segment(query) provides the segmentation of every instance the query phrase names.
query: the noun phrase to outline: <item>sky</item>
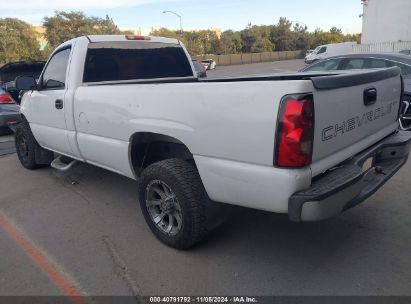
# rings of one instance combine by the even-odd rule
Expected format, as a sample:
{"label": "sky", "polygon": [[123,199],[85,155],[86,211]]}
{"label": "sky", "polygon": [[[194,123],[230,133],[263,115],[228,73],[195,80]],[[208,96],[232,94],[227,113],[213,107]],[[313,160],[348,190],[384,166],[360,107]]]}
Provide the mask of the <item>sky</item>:
{"label": "sky", "polygon": [[200,1],[196,0],[51,0],[22,0],[12,1],[0,0],[0,18],[13,17],[21,19],[32,24],[41,24],[44,16],[52,16],[55,10],[72,11],[70,10],[82,11],[88,15],[100,17],[110,16],[119,27],[124,28],[147,29],[165,27],[172,29],[179,29],[179,21],[177,17],[171,14],[163,14],[163,10],[170,10],[182,15],[182,24],[184,29],[201,29],[214,28],[239,30],[243,29],[250,23],[254,25],[263,25],[277,24],[279,17],[285,17],[292,21],[297,21],[308,26],[310,31],[320,28],[327,31],[333,26],[340,28],[346,33],[361,33],[362,24],[360,16],[362,12],[361,0],[328,1],[324,0],[205,0]]}

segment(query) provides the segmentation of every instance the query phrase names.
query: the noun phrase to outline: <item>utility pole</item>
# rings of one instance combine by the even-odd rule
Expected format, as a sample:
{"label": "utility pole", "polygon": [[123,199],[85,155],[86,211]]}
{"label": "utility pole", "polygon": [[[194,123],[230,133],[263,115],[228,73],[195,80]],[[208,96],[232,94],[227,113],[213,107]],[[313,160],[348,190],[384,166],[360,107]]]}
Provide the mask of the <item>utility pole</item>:
{"label": "utility pole", "polygon": [[173,14],[179,18],[180,26],[180,36],[183,37],[182,19],[181,15],[180,15],[173,11],[163,11],[163,14],[169,13]]}

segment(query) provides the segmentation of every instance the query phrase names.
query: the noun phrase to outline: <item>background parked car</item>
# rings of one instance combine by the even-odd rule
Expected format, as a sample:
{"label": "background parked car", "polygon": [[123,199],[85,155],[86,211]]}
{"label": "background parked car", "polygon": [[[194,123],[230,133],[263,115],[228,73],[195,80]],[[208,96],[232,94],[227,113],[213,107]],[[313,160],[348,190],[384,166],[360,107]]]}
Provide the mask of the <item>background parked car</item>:
{"label": "background parked car", "polygon": [[378,68],[385,68],[395,66],[397,66],[401,69],[404,80],[405,92],[402,108],[402,117],[400,120],[401,128],[405,130],[411,130],[411,56],[398,53],[377,53],[373,54],[351,54],[331,57],[317,62],[302,69],[301,72],[327,71],[340,70],[365,69]]}
{"label": "background parked car", "polygon": [[15,84],[14,82],[17,76],[31,76],[38,79],[46,63],[45,61],[22,61],[20,62],[13,62],[6,64],[0,68],[0,79],[1,87],[9,93],[15,101],[19,104],[20,102],[19,91],[15,89]]}
{"label": "background parked car", "polygon": [[15,102],[11,96],[4,90],[0,88],[0,135],[11,133],[11,131],[8,126],[9,123],[14,123],[18,121],[20,117],[20,116],[19,112],[20,108]]}
{"label": "background parked car", "polygon": [[398,53],[400,53],[406,55],[411,55],[411,50],[409,49],[405,49],[407,50],[403,50]]}
{"label": "background parked car", "polygon": [[200,61],[202,62],[206,69],[207,70],[211,70],[215,69],[217,64],[216,63],[213,59],[208,59]]}
{"label": "background parked car", "polygon": [[193,60],[193,64],[199,78],[203,78],[207,77],[207,74],[206,69],[203,64],[199,61],[197,60]]}

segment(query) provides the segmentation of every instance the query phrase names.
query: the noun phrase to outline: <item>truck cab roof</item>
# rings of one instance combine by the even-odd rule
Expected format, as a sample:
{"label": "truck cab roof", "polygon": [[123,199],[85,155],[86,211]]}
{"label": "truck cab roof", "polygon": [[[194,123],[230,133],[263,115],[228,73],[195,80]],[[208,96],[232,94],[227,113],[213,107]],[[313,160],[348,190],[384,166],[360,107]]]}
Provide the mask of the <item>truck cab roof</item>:
{"label": "truck cab roof", "polygon": [[175,44],[179,44],[179,40],[171,38],[166,38],[154,36],[150,36],[130,35],[87,35],[88,39],[92,42],[109,42],[113,41],[114,42],[119,41],[117,42],[128,41],[142,41],[151,42]]}
{"label": "truck cab roof", "polygon": [[128,42],[126,41],[132,42],[136,42],[140,41],[157,43],[170,44],[181,44],[178,39],[168,38],[153,36],[126,35],[89,35],[85,36],[81,36],[67,41],[59,45],[56,50],[69,46],[79,40],[86,39],[91,43],[100,42]]}

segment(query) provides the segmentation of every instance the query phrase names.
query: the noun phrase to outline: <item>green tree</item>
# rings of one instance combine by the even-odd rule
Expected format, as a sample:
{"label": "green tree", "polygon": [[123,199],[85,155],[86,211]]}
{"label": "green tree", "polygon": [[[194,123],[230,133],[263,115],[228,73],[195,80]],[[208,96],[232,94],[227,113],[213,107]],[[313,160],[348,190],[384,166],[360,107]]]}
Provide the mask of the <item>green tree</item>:
{"label": "green tree", "polygon": [[220,39],[216,32],[211,30],[207,30],[205,34],[205,39],[203,43],[204,43],[205,50],[205,54],[217,54],[219,50]]}
{"label": "green tree", "polygon": [[292,30],[291,31],[292,22],[287,19],[287,18],[284,17],[280,17],[278,24],[273,27],[271,35],[271,40],[275,45],[276,46],[275,50],[278,51],[296,50],[295,39]]}
{"label": "green tree", "polygon": [[215,31],[208,30],[192,31],[184,31],[181,33],[180,31],[165,29],[167,28],[159,28],[161,29],[152,30],[150,35],[171,38],[178,39],[182,41],[186,47],[188,51],[192,56],[208,54],[215,54],[219,52],[219,46],[220,42],[218,37]]}
{"label": "green tree", "polygon": [[243,43],[241,35],[239,32],[235,32],[231,30],[230,30],[223,32],[220,38],[219,45],[219,54],[234,54],[241,53],[242,51]]}
{"label": "green tree", "polygon": [[37,34],[30,25],[18,19],[10,18],[6,18],[4,19],[0,19],[0,64],[4,64],[9,62],[23,60],[37,60],[42,58],[42,54],[39,43],[37,40]]}
{"label": "green tree", "polygon": [[344,35],[340,29],[336,27],[332,27],[329,31],[324,31],[318,28],[313,32],[309,32],[306,26],[298,23],[294,23],[283,17],[274,25],[262,25],[258,26],[250,24],[243,30],[239,31],[228,30],[222,33],[220,39],[214,32],[209,30],[193,31],[184,31],[181,35],[180,31],[175,31],[162,28],[151,31],[152,35],[181,39],[186,46],[191,55],[214,54],[235,54],[244,52],[253,53],[271,51],[305,50],[325,44],[349,41],[356,41],[360,44],[361,34],[350,34]]}
{"label": "green tree", "polygon": [[200,55],[205,53],[204,47],[201,42],[201,35],[199,32],[195,31],[185,31],[183,34],[183,39],[182,37],[183,42],[187,48],[188,52],[193,56]]}
{"label": "green tree", "polygon": [[361,34],[348,34],[345,36],[346,40],[347,41],[351,41],[349,42],[353,41],[358,43],[359,45],[361,42]]}
{"label": "green tree", "polygon": [[149,35],[163,37],[168,38],[181,39],[181,36],[180,31],[168,30],[170,29],[164,28],[160,28],[158,29],[152,30]]}
{"label": "green tree", "polygon": [[43,25],[45,28],[45,37],[48,42],[48,49],[53,49],[60,44],[66,41],[80,36],[98,34],[102,35],[105,34],[125,34],[126,32],[120,31],[111,18],[107,16],[104,18],[86,16],[84,13],[76,11],[66,12],[60,11],[56,11],[54,16],[44,18]]}
{"label": "green tree", "polygon": [[297,22],[294,26],[292,36],[294,41],[293,44],[294,45],[296,50],[303,50],[305,51],[311,47],[312,40],[311,37],[308,32],[306,26],[303,26],[298,23]]}
{"label": "green tree", "polygon": [[333,26],[330,30],[330,33],[336,35],[342,35],[342,30],[334,26],[334,28]]}
{"label": "green tree", "polygon": [[241,32],[241,36],[243,41],[243,51],[247,53],[255,53],[273,51],[275,44],[270,40],[271,32],[271,26],[252,26],[250,23],[247,28]]}

